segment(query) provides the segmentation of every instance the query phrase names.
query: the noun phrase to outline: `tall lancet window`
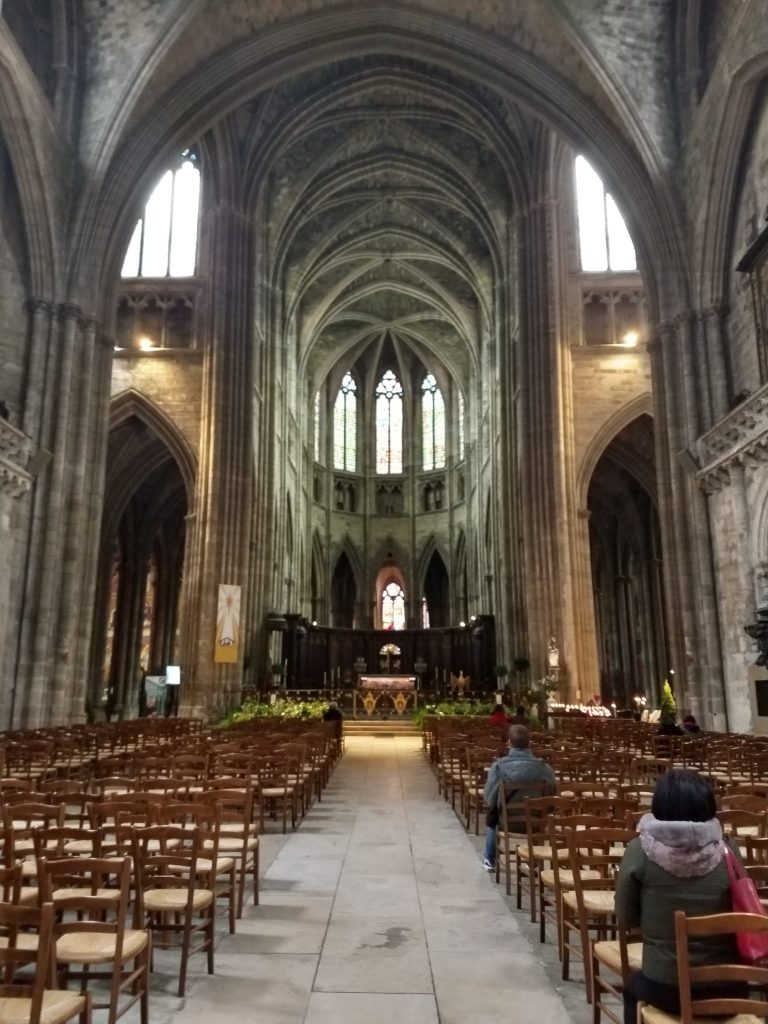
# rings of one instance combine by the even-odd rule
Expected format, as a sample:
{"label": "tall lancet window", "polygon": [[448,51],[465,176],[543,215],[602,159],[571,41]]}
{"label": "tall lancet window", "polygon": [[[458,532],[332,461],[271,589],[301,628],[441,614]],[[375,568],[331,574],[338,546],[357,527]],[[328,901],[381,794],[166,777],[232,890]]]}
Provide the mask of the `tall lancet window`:
{"label": "tall lancet window", "polygon": [[398,474],[403,472],[403,387],[393,372],[389,370],[384,373],[376,389],[376,471],[380,474]]}
{"label": "tall lancet window", "polygon": [[424,470],[432,470],[444,468],[445,463],[445,410],[443,397],[434,375],[430,373],[425,378],[422,384],[422,438],[423,466]]}
{"label": "tall lancet window", "polygon": [[186,150],[177,168],[167,170],[154,188],[137,223],[127,249],[121,273],[123,277],[137,277],[194,276],[196,269],[200,183],[200,174],[196,164],[196,156],[192,151]]}
{"label": "tall lancet window", "polygon": [[321,462],[320,431],[320,421],[321,395],[319,390],[315,393],[313,416],[313,432],[314,462]]}
{"label": "tall lancet window", "polygon": [[457,401],[458,423],[458,459],[462,461],[465,457],[465,400],[462,392],[458,391]]}
{"label": "tall lancet window", "polygon": [[382,628],[400,630],[405,628],[405,594],[401,586],[393,580],[384,589],[382,595]]}
{"label": "tall lancet window", "polygon": [[351,472],[356,471],[357,425],[357,387],[353,378],[350,373],[345,373],[334,406],[334,468]]}
{"label": "tall lancet window", "polygon": [[606,190],[600,177],[583,156],[577,156],[575,162],[575,175],[581,259],[582,270],[594,272],[617,271],[635,271],[637,267],[635,249],[623,218],[613,198]]}

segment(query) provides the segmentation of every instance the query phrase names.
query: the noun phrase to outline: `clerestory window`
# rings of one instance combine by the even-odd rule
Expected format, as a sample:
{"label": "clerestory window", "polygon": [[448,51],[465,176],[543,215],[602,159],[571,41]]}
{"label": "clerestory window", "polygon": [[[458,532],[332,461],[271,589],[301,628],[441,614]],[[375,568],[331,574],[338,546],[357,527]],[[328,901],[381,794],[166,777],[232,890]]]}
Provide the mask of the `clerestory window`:
{"label": "clerestory window", "polygon": [[635,271],[637,267],[635,249],[623,218],[612,196],[607,192],[601,179],[585,157],[578,155],[575,160],[575,176],[581,263],[581,270],[590,272],[623,271]]}
{"label": "clerestory window", "polygon": [[389,370],[383,374],[376,388],[376,471],[380,474],[398,474],[403,472],[403,387],[393,372]]}
{"label": "clerestory window", "polygon": [[445,466],[445,409],[443,397],[440,389],[433,374],[428,373],[422,383],[422,445],[423,467],[426,471],[440,469]]}
{"label": "clerestory window", "polygon": [[126,252],[121,273],[123,277],[181,277],[194,276],[196,269],[200,184],[200,173],[196,163],[196,156],[190,149],[183,153],[179,165],[165,172],[153,190],[136,225]]}
{"label": "clerestory window", "polygon": [[352,472],[356,471],[357,441],[357,387],[353,377],[350,373],[346,373],[343,378],[336,399],[334,407],[334,468],[345,471]]}

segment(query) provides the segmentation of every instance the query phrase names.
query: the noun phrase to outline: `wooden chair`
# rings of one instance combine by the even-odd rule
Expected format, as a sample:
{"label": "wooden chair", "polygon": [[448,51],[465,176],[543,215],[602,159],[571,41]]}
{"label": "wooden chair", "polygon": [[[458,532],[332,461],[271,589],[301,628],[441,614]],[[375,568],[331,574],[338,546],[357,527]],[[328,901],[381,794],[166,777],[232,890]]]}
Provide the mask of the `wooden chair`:
{"label": "wooden chair", "polygon": [[591,971],[593,982],[593,1024],[600,1024],[603,1014],[616,1024],[624,1024],[623,1003],[623,991],[632,973],[641,969],[643,948],[639,931],[629,933],[619,926],[617,930],[617,937],[612,939],[600,939],[592,943],[592,956]]}
{"label": "wooden chair", "polygon": [[218,787],[200,792],[200,800],[218,806],[220,813],[220,824],[218,842],[219,855],[234,858],[237,895],[237,918],[242,918],[246,875],[250,875],[252,879],[254,906],[259,904],[259,841],[256,827],[253,823],[253,792],[251,788],[229,790]]}
{"label": "wooden chair", "polygon": [[139,920],[142,927],[150,930],[154,946],[160,948],[178,948],[180,953],[178,997],[185,995],[189,958],[197,952],[206,953],[208,974],[214,974],[214,932],[216,892],[212,869],[203,872],[200,861],[212,862],[203,849],[204,836],[196,829],[185,829],[183,825],[155,825],[134,830],[134,863],[138,881],[139,905]]}
{"label": "wooden chair", "polygon": [[654,787],[660,777],[673,767],[672,758],[642,757],[633,760],[630,766],[630,785],[649,785]]}
{"label": "wooden chair", "polygon": [[467,759],[467,771],[463,781],[461,800],[463,811],[465,828],[469,832],[471,822],[474,821],[474,834],[479,836],[481,815],[486,808],[483,794],[489,766],[494,758],[495,754],[484,747],[479,748],[468,744],[466,749]]}
{"label": "wooden chair", "polygon": [[598,939],[606,938],[611,929],[615,931],[614,898],[615,878],[627,844],[637,835],[633,829],[619,828],[597,828],[578,831],[569,827],[566,831],[570,867],[573,873],[573,890],[564,892],[562,898],[562,929],[563,941],[562,976],[565,981],[569,978],[570,959],[572,955],[578,956],[584,964],[587,1002],[591,1004],[593,1000],[593,985],[590,937],[594,932]]}
{"label": "wooden chair", "polygon": [[297,818],[297,809],[296,790],[289,780],[290,768],[288,762],[267,755],[253,758],[253,765],[255,773],[254,793],[259,813],[259,833],[264,834],[266,817],[276,817],[280,811],[282,822],[282,833],[286,833],[288,819],[290,815],[292,828],[296,828]]}
{"label": "wooden chair", "polygon": [[53,861],[44,858],[39,861],[41,900],[55,904],[57,918],[54,928],[54,955],[66,989],[70,980],[78,981],[84,994],[92,981],[106,981],[110,987],[107,1001],[94,1003],[94,1008],[108,1009],[107,1024],[112,1024],[136,1003],[140,1005],[141,1024],[148,1024],[149,935],[145,930],[126,928],[130,891],[131,859],[69,858]]}
{"label": "wooden chair", "polygon": [[[742,962],[697,967],[691,966],[689,950],[691,942],[701,943],[718,936],[768,931],[768,917],[739,913],[726,913],[697,917],[688,917],[681,910],[675,913],[676,949],[681,1012],[678,1018],[646,1004],[640,1004],[638,1019],[641,1024],[691,1024],[702,1018],[719,1018],[721,1024],[731,1021],[749,1022],[750,1017],[763,1018],[768,1017],[768,1003],[765,999],[765,992],[768,985],[768,967],[747,965]],[[740,999],[728,996],[701,998],[695,992],[695,985],[715,986],[742,982],[752,991]]]}
{"label": "wooden chair", "polygon": [[577,812],[577,801],[573,797],[561,795],[525,799],[524,806],[526,841],[517,845],[515,853],[516,888],[516,905],[518,910],[522,909],[522,893],[524,877],[528,882],[530,918],[534,924],[537,919],[537,903],[539,884],[539,874],[546,864],[551,864],[553,853],[549,840],[549,814],[564,815]]}
{"label": "wooden chair", "polygon": [[511,873],[512,857],[517,855],[518,845],[527,844],[524,806],[527,798],[533,799],[545,797],[549,788],[546,782],[522,781],[520,782],[502,782],[497,792],[497,804],[499,815],[499,822],[496,829],[495,881],[499,883],[502,860],[504,865],[506,895],[511,895]]}
{"label": "wooden chair", "polygon": [[62,826],[64,821],[64,806],[24,801],[4,805],[3,810],[3,819],[5,839],[5,863],[10,864],[13,858],[22,861],[23,878],[33,887],[36,883],[37,869],[35,839],[36,831]]}
{"label": "wooden chair", "polygon": [[221,804],[215,801],[206,803],[195,801],[169,801],[158,808],[158,824],[178,825],[188,830],[193,829],[197,832],[204,851],[198,861],[198,868],[205,879],[212,878],[217,900],[226,900],[230,935],[236,931],[236,857],[230,854],[220,855],[221,816],[222,812]]}
{"label": "wooden chair", "polygon": [[[563,918],[562,903],[564,893],[572,891],[574,887],[574,869],[571,863],[567,840],[568,831],[572,829],[581,830],[609,827],[622,827],[623,823],[608,819],[603,815],[595,815],[568,812],[560,814],[550,814],[548,821],[547,842],[552,852],[549,868],[541,868],[539,876],[540,942],[546,942],[546,922],[553,924],[557,938],[559,959],[563,957]],[[590,878],[589,870],[585,869],[586,875]],[[599,877],[593,872],[591,877]]]}
{"label": "wooden chair", "polygon": [[740,851],[745,848],[747,837],[760,838],[766,837],[768,829],[768,814],[764,811],[753,811],[742,809],[719,810],[717,816],[723,829],[723,834],[738,846]]}
{"label": "wooden chair", "polygon": [[[3,902],[0,906],[0,1021],[19,1024],[60,1024],[77,1017],[81,1024],[90,1024],[92,1017],[91,997],[89,993],[74,993],[54,988],[53,951],[53,907],[49,902],[37,907],[24,907]],[[18,971],[33,965],[35,970],[32,979],[19,980]],[[32,936],[34,941],[26,941]]]}

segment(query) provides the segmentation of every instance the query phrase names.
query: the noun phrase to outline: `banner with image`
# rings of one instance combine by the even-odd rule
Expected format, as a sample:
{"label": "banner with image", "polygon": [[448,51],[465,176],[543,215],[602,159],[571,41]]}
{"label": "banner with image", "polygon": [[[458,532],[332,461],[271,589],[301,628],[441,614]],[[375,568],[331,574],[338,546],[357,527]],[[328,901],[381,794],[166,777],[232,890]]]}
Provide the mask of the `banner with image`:
{"label": "banner with image", "polygon": [[236,663],[239,658],[241,590],[240,585],[220,584],[218,590],[218,599],[214,659],[214,663]]}

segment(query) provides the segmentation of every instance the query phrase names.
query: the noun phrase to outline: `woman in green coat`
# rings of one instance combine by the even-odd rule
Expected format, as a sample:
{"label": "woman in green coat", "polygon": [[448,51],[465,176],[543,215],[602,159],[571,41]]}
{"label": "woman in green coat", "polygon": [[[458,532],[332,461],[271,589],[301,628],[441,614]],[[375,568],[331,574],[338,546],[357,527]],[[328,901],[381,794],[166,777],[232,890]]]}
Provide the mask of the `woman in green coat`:
{"label": "woman in green coat", "polygon": [[[638,838],[629,843],[621,865],[617,883],[616,910],[619,923],[626,928],[640,928],[643,944],[642,970],[633,974],[624,992],[624,1024],[636,1024],[637,1001],[643,1001],[675,1016],[680,1013],[675,936],[675,912],[681,910],[692,917],[731,911],[731,901],[721,825],[716,816],[716,805],[711,788],[697,773],[690,771],[669,771],[660,778],[653,796],[651,812],[641,819],[638,826]],[[732,936],[696,942],[689,947],[690,963],[696,965],[738,962],[738,954]],[[742,995],[742,988],[718,986],[717,995]],[[715,994],[709,986],[709,992],[699,986],[696,995]]]}

